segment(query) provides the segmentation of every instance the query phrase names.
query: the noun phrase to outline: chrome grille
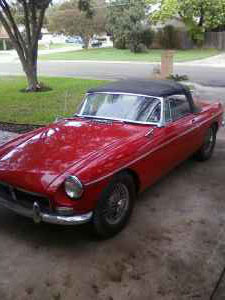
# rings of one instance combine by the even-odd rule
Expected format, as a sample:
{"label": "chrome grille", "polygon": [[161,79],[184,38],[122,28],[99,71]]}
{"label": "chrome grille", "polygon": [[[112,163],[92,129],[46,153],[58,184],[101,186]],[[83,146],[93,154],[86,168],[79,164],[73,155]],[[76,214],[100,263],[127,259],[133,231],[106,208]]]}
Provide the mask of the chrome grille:
{"label": "chrome grille", "polygon": [[40,208],[46,211],[49,211],[50,207],[50,203],[48,198],[41,195],[37,194],[17,188],[7,184],[0,182],[0,197],[10,202],[17,202],[21,205],[32,210],[34,202],[38,202],[40,206]]}

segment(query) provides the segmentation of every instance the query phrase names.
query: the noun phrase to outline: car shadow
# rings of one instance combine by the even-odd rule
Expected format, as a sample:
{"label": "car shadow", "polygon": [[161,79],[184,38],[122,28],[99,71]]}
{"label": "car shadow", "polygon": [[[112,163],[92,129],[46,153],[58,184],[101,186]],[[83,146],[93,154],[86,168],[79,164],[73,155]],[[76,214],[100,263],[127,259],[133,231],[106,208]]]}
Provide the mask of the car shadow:
{"label": "car shadow", "polygon": [[0,232],[1,236],[7,238],[7,236],[12,240],[17,242],[26,244],[37,249],[42,247],[65,248],[85,247],[86,243],[90,244],[92,242],[97,242],[97,238],[91,233],[91,229],[90,225],[70,226],[62,226],[44,223],[36,224],[30,219],[17,215],[5,209],[0,209]]}

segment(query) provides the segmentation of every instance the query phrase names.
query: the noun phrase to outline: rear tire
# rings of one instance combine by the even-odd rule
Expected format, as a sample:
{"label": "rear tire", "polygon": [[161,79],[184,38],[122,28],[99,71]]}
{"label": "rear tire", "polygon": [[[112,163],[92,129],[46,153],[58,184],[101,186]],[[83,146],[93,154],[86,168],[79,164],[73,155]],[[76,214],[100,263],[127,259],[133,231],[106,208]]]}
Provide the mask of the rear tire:
{"label": "rear tire", "polygon": [[115,235],[121,231],[125,227],[129,220],[133,210],[134,202],[136,194],[135,190],[135,186],[133,178],[129,174],[124,172],[119,174],[115,176],[108,186],[103,192],[100,199],[94,212],[93,221],[94,232],[98,237],[103,238],[109,238]]}
{"label": "rear tire", "polygon": [[208,160],[212,157],[216,143],[216,138],[217,130],[215,125],[212,125],[207,131],[206,135],[204,139],[204,142],[202,146],[199,150],[195,155],[195,158],[199,161],[204,161]]}

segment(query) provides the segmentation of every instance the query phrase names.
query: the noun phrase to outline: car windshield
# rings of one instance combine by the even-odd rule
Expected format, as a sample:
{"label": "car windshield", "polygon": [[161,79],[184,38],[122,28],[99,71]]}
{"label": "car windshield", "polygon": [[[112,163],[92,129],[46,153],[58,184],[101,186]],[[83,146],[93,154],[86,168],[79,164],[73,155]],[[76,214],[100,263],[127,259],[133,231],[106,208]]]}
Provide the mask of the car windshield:
{"label": "car windshield", "polygon": [[112,120],[118,120],[148,123],[156,123],[160,122],[161,116],[161,101],[157,98],[138,95],[122,94],[95,93],[94,93],[87,95],[81,107],[78,112],[78,116],[83,116],[96,118],[100,118]]}

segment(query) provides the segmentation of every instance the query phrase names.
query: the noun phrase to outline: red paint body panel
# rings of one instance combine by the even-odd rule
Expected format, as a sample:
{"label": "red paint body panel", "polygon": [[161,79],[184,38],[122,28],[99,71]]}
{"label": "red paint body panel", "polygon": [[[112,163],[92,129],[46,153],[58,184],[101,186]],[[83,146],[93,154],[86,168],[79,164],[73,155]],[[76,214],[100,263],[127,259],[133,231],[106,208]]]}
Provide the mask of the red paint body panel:
{"label": "red paint body panel", "polygon": [[[221,104],[201,104],[202,110],[199,114],[192,114],[165,126],[160,128],[148,125],[128,124],[120,122],[114,122],[105,124],[78,118],[64,120],[20,137],[6,144],[0,148],[0,181],[5,182],[32,192],[40,193],[49,197],[52,202],[53,206],[66,206],[73,207],[76,212],[86,212],[94,209],[103,189],[107,186],[113,175],[122,170],[131,170],[139,179],[140,190],[144,190],[201,147],[207,129],[215,122],[221,125],[223,112]],[[63,185],[64,179],[70,175],[75,175],[81,180],[85,187],[85,191],[80,201],[73,201],[66,196]],[[155,128],[151,136],[145,136],[151,128]]]}

